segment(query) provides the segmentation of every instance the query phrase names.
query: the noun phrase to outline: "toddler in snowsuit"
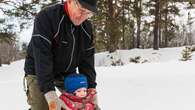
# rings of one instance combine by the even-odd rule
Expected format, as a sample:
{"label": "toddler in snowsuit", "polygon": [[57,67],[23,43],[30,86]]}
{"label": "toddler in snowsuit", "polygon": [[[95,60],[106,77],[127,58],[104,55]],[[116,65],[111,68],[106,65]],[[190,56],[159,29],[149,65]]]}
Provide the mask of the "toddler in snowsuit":
{"label": "toddler in snowsuit", "polygon": [[[81,74],[78,74],[74,73],[67,76],[64,80],[64,86],[65,90],[60,97],[60,99],[62,99],[69,109],[65,109],[68,110],[94,110],[95,106],[94,101],[94,97],[96,93],[93,92],[87,89],[88,87],[87,79],[85,75]],[[64,110],[63,108],[62,110]]]}

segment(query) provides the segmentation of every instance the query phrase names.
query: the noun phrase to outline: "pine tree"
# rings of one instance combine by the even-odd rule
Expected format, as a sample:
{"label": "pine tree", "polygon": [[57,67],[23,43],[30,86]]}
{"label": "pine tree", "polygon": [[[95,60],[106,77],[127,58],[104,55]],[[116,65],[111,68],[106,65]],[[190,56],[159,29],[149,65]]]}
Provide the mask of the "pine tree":
{"label": "pine tree", "polygon": [[152,16],[156,16],[155,17],[154,21],[151,21],[150,23],[153,27],[154,30],[153,31],[154,38],[153,41],[153,48],[157,50],[158,50],[159,47],[165,47],[169,46],[168,44],[176,35],[175,31],[179,28],[178,27],[175,22],[175,16],[179,16],[179,8],[176,4],[177,1],[173,0],[151,0],[145,4],[149,9],[149,16],[154,15]]}
{"label": "pine tree", "polygon": [[192,55],[190,54],[192,54],[191,47],[186,46],[184,50],[183,48],[182,54],[182,58],[181,61],[184,61],[191,60]]}
{"label": "pine tree", "polygon": [[188,30],[187,35],[185,41],[186,39],[186,43],[184,44],[188,45],[192,45],[193,43],[193,37],[192,28],[193,30],[192,26],[194,25],[192,25],[194,21],[193,22],[193,17],[192,17],[190,12],[188,12],[188,18],[187,22]]}

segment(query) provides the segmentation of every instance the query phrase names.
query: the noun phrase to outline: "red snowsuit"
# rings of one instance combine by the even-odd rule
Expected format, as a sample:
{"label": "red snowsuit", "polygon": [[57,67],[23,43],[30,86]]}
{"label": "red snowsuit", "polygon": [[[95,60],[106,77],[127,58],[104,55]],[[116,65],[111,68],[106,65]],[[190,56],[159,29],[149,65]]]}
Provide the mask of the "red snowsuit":
{"label": "red snowsuit", "polygon": [[[94,102],[94,98],[95,94],[92,94],[88,93],[88,94],[85,98],[81,98],[73,95],[66,92],[63,92],[61,96],[60,95],[60,99],[62,99],[66,105],[71,109],[69,110],[94,110],[95,107]],[[62,110],[64,110],[63,108]]]}

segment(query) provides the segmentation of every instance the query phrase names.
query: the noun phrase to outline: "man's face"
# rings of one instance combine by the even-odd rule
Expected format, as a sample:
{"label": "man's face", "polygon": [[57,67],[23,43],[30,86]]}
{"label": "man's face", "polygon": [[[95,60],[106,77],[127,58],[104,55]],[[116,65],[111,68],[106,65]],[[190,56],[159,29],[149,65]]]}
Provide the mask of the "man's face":
{"label": "man's face", "polygon": [[70,17],[71,21],[76,25],[79,25],[88,18],[92,16],[93,16],[93,12],[90,11],[82,7],[78,1],[76,0],[70,0],[70,4],[68,6],[68,10]]}

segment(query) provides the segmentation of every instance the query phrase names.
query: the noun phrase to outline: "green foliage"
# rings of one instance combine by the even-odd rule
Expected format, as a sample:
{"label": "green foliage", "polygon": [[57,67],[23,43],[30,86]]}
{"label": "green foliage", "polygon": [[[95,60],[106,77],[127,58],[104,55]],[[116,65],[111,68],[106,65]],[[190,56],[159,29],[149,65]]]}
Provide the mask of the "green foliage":
{"label": "green foliage", "polygon": [[12,42],[16,41],[15,34],[14,33],[4,32],[0,32],[0,44],[2,42],[6,42],[10,44]]}
{"label": "green foliage", "polygon": [[0,18],[0,24],[4,23],[5,21],[5,19],[4,18]]}
{"label": "green foliage", "polygon": [[129,59],[129,62],[132,63],[143,63],[150,62],[146,59],[141,58],[141,56],[136,56],[134,57]]}
{"label": "green foliage", "polygon": [[[146,21],[141,18],[147,17],[152,18],[155,14],[155,0],[148,0],[148,3],[144,0],[98,0],[98,15],[91,18],[94,25],[95,44],[98,52],[103,51],[107,51],[112,52],[118,49],[128,49],[135,48],[140,38],[140,46],[138,47],[145,48],[151,48],[153,43],[152,39],[153,35],[153,28],[155,23],[154,20]],[[35,16],[39,11],[39,10],[48,5],[62,1],[60,0],[18,0],[15,1],[11,0],[0,0],[0,12],[1,11],[10,18],[13,17],[19,20],[19,27],[21,30],[26,28],[31,23]],[[189,2],[192,9],[195,0],[158,0],[160,4],[159,8],[160,12],[158,15],[160,20],[158,21],[159,25],[159,32],[161,36],[161,40],[160,43],[162,43],[164,48],[171,45],[170,41],[177,36],[176,32],[178,32],[178,27],[175,22],[175,16],[179,16],[179,9],[175,3],[182,2]],[[9,24],[5,19],[0,18],[0,24],[7,25],[2,29],[0,25],[0,32],[6,33],[5,29],[9,27],[14,27]],[[9,29],[9,33],[16,34],[16,29],[11,28],[13,29]],[[6,40],[3,34],[0,38]],[[9,6],[11,8],[5,8]],[[193,22],[189,22],[190,25]],[[6,6],[2,8],[1,6]],[[11,37],[6,37],[7,39]]]}
{"label": "green foliage", "polygon": [[137,56],[133,58],[130,58],[130,62],[136,63],[140,63],[140,61],[141,57],[139,56]]}
{"label": "green foliage", "polygon": [[182,57],[181,61],[186,61],[191,60],[192,54],[191,56],[192,52],[191,47],[186,46],[182,51]]}
{"label": "green foliage", "polygon": [[191,51],[194,52],[195,52],[195,46],[194,44],[191,48]]}
{"label": "green foliage", "polygon": [[115,66],[120,66],[124,65],[124,64],[121,59],[116,60],[118,61],[112,61],[112,64],[110,65]]}
{"label": "green foliage", "polygon": [[[110,52],[112,52],[120,48],[130,48],[130,46],[132,38],[129,38],[133,36],[132,35],[134,28],[131,23],[132,23],[133,19],[130,19],[130,7],[131,9],[133,8],[129,6],[131,2],[132,1],[126,0],[98,0],[98,15],[93,17],[92,19],[95,26],[94,28],[96,28],[93,30],[96,30],[95,35],[96,36],[95,40],[96,46],[100,51],[103,50],[107,50]],[[122,45],[125,41],[126,43],[123,47]]]}
{"label": "green foliage", "polygon": [[[40,10],[40,9],[44,8],[44,7],[52,4],[57,2],[57,0],[49,0],[45,1],[39,0],[30,0],[32,1],[27,0],[15,1],[1,0],[0,2],[0,6],[6,6],[4,7],[0,7],[0,11],[4,13],[4,15],[8,17],[9,18],[13,17],[13,18],[17,19],[18,22],[19,20],[19,27],[22,32],[22,29],[26,28],[30,25],[31,25],[32,21],[36,15]],[[12,31],[12,32],[16,32],[14,28]],[[0,23],[2,23],[2,20],[0,20]],[[10,22],[8,21],[9,20],[3,22]],[[0,30],[4,30],[5,29],[0,29]],[[5,8],[8,7],[10,8]],[[18,24],[13,24],[16,25]],[[5,23],[7,24],[9,23]]]}
{"label": "green foliage", "polygon": [[26,51],[28,46],[28,44],[24,42],[22,44],[22,51]]}

